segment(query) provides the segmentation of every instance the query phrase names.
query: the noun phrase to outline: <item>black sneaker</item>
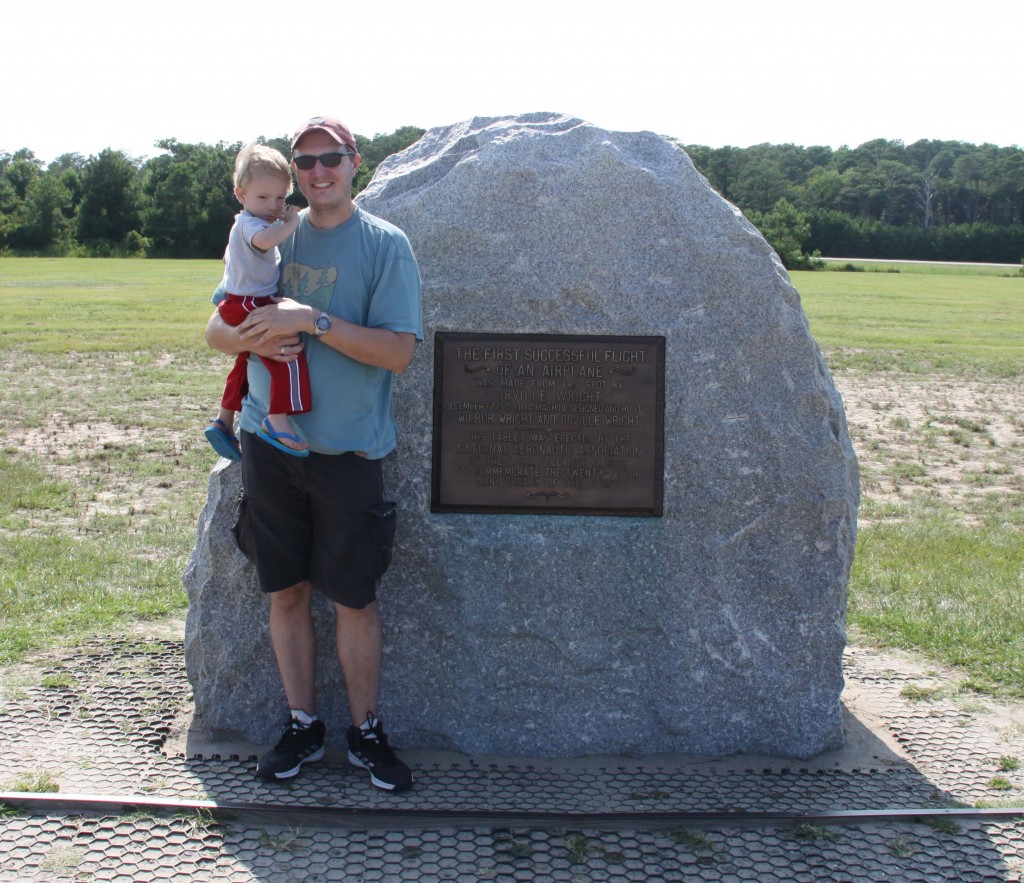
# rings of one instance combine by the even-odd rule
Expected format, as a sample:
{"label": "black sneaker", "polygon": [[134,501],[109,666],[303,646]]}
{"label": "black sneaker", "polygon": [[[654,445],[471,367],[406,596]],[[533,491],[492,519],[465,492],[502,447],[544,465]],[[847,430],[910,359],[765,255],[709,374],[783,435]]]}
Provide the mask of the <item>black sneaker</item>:
{"label": "black sneaker", "polygon": [[396,757],[393,751],[389,746],[380,721],[376,721],[367,731],[353,725],[347,732],[349,747],[348,760],[351,765],[369,771],[372,784],[381,789],[393,792],[408,790],[413,784],[413,776],[408,766]]}
{"label": "black sneaker", "polygon": [[259,759],[255,773],[257,778],[272,780],[278,780],[290,778],[298,774],[303,763],[321,760],[324,756],[325,725],[322,721],[316,720],[305,726],[293,718],[286,724],[282,737],[274,748]]}

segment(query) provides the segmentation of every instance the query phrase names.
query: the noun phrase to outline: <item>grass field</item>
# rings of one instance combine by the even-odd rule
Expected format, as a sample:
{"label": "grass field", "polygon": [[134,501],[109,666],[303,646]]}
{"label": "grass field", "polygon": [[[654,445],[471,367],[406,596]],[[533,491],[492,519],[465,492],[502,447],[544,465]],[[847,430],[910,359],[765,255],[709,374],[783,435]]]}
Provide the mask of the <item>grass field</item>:
{"label": "grass field", "polygon": [[210,298],[223,273],[222,261],[32,259],[0,258],[0,351],[22,351],[32,353],[68,353],[117,352],[149,350],[156,354],[186,352],[207,354],[201,331],[212,310]]}
{"label": "grass field", "polygon": [[913,264],[867,265],[868,272],[802,272],[792,274],[815,336],[824,349],[846,403],[851,432],[861,467],[862,492],[861,527],[849,594],[849,622],[857,640],[923,651],[937,660],[963,669],[963,689],[1024,697],[1024,466],[1024,278],[1001,268]]}
{"label": "grass field", "polygon": [[937,273],[935,266],[909,265],[907,272],[883,273],[794,272],[791,276],[802,298],[814,335],[827,352],[832,369],[856,368],[911,373],[936,372],[1007,377],[1020,376],[1024,369],[1021,342],[1024,337],[1024,277],[986,272],[993,268],[981,267],[977,275],[969,275],[961,265],[948,275]]}
{"label": "grass field", "polygon": [[1016,264],[941,263],[935,262],[869,260],[859,261],[853,259],[825,258],[825,268],[829,271],[845,272],[851,269],[855,272],[884,273],[898,273],[922,275],[947,276],[961,275],[975,277],[983,276],[1004,277],[1017,277],[1021,275],[1021,266]]}
{"label": "grass field", "polygon": [[26,653],[139,621],[181,612],[187,604],[180,577],[191,547],[213,457],[199,430],[220,394],[227,360],[208,351],[201,332],[212,309],[209,298],[223,271],[220,261],[179,261],[0,259],[0,356],[6,381],[0,394],[4,417],[0,437],[5,452],[0,468],[0,663],[15,661]]}
{"label": "grass field", "polygon": [[[221,269],[220,261],[179,261],[0,259],[0,354],[5,378],[18,378],[3,385],[0,482],[0,664],[98,632],[183,612],[187,601],[180,580],[215,457],[199,432],[218,400],[228,360],[207,350],[201,336]],[[963,668],[965,688],[1024,697],[1024,399],[1024,277],[913,265],[898,272],[824,272],[792,274],[814,333],[827,355],[844,398],[862,472],[862,524],[850,594],[849,618],[855,640],[916,649]]]}

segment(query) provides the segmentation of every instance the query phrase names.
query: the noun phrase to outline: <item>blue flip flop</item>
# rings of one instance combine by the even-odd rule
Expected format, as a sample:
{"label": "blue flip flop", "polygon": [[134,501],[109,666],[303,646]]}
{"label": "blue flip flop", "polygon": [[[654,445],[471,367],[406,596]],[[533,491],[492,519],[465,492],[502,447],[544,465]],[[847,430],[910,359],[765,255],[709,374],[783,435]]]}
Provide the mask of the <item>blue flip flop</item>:
{"label": "blue flip flop", "polygon": [[301,443],[304,441],[297,436],[289,433],[275,431],[269,422],[269,418],[265,418],[258,433],[258,437],[262,440],[284,452],[293,456],[300,457],[309,457],[309,449],[296,450],[281,443],[278,439],[285,438]]}
{"label": "blue flip flop", "polygon": [[229,460],[236,461],[241,460],[241,454],[238,445],[238,439],[220,418],[214,420],[212,425],[205,430],[204,434],[209,443],[219,455]]}

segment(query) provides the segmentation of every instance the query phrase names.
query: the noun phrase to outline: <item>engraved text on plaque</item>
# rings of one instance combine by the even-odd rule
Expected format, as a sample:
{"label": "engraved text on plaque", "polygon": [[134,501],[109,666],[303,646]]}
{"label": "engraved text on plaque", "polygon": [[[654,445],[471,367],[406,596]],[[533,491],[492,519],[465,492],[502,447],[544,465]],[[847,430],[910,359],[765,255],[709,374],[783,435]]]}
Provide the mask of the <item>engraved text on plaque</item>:
{"label": "engraved text on plaque", "polygon": [[664,337],[565,335],[509,335],[439,332],[435,336],[432,510],[440,512],[518,512],[529,513],[661,516],[663,481]]}

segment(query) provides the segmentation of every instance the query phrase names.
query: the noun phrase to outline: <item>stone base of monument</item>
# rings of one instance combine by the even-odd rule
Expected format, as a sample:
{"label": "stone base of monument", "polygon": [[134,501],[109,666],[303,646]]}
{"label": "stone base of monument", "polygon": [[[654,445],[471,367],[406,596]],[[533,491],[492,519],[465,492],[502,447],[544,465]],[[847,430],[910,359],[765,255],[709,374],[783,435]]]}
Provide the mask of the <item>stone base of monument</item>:
{"label": "stone base of monument", "polygon": [[[395,560],[379,591],[386,632],[381,715],[398,745],[484,754],[543,756],[749,753],[804,758],[841,745],[845,594],[855,541],[859,478],[841,400],[784,268],[757,231],[707,184],[678,145],[651,133],[613,133],[555,113],[476,120],[428,132],[415,146],[383,162],[358,204],[408,232],[424,279],[425,340],[395,389],[400,448],[384,465],[388,496],[400,504]],[[570,493],[595,474],[607,488],[639,472],[651,445],[622,420],[636,404],[616,400],[610,383],[584,402],[572,371],[543,376],[544,364],[558,356],[478,352],[464,367],[496,382],[473,393],[446,391],[452,403],[435,409],[435,334],[630,336],[664,339],[663,446],[657,504],[645,515],[537,513],[536,494],[521,512],[438,506],[438,414],[461,411],[479,422],[443,463],[461,479],[454,491],[478,506],[490,485],[504,508],[513,487],[543,477],[533,492]],[[199,713],[210,730],[265,744],[276,739],[287,711],[267,635],[266,602],[231,533],[239,491],[236,466],[215,469],[188,574],[187,666]],[[317,608],[320,711],[337,741],[348,725],[344,689],[333,646],[332,611],[322,602]],[[553,431],[567,448],[547,455],[518,431]],[[552,386],[503,388],[512,366]]]}

